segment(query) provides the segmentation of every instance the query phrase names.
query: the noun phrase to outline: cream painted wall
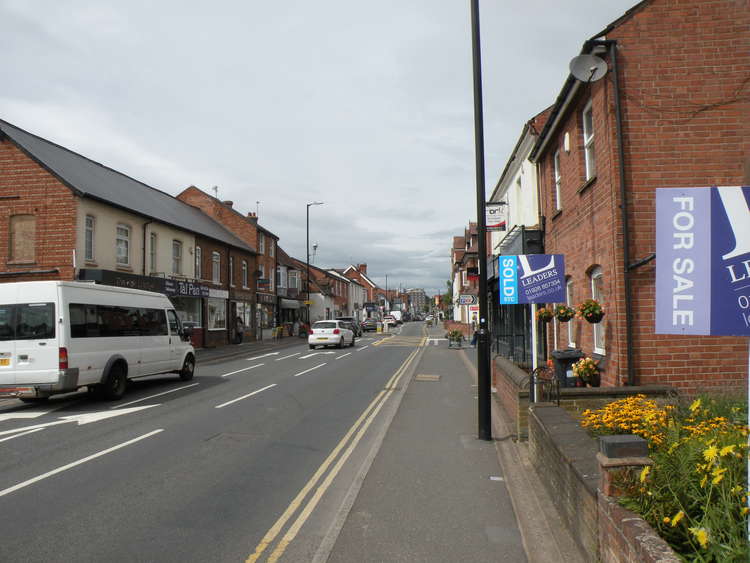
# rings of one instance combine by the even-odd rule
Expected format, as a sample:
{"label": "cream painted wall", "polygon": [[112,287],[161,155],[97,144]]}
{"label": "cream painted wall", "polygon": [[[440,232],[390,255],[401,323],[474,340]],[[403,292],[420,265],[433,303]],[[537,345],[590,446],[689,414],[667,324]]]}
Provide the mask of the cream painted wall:
{"label": "cream painted wall", "polygon": [[[138,215],[90,199],[82,198],[79,202],[77,219],[76,268],[93,268],[124,271],[143,276],[143,247],[144,225],[148,220]],[[192,233],[176,229],[159,222],[151,222],[146,227],[146,240],[148,241],[152,232],[157,234],[156,272],[172,275],[172,240],[180,240],[183,245],[182,275],[189,278],[194,278],[195,261],[194,256],[195,238]],[[130,265],[126,267],[116,264],[116,231],[118,223],[130,226]],[[94,240],[94,262],[85,261],[85,218],[87,214],[95,217]],[[150,275],[149,249],[147,244],[146,253],[145,275]]]}

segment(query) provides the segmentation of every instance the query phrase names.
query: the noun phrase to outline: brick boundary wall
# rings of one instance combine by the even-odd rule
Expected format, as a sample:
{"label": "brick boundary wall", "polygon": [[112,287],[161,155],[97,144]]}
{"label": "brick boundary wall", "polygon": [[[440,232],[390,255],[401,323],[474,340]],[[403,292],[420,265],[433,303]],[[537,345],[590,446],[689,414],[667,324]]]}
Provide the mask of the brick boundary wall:
{"label": "brick boundary wall", "polygon": [[555,504],[565,526],[585,559],[593,558],[606,563],[668,563],[680,561],[674,552],[641,517],[617,505],[615,500],[602,494],[598,489],[600,478],[599,467],[596,459],[597,441],[589,435],[567,411],[552,404],[536,404],[529,409],[529,432],[530,460]]}

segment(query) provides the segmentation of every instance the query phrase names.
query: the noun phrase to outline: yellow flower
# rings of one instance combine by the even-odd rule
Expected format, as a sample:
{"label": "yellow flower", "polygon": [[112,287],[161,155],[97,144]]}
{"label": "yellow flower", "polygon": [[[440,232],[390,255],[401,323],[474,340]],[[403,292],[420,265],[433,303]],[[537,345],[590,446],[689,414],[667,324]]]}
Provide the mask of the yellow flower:
{"label": "yellow flower", "polygon": [[742,516],[743,515],[747,515],[750,510],[748,507],[744,507],[741,511]]}
{"label": "yellow flower", "polygon": [[692,527],[688,529],[691,532],[702,548],[706,548],[709,542],[709,536],[707,528],[698,528]]}
{"label": "yellow flower", "polygon": [[684,511],[680,510],[671,520],[671,526],[674,527],[679,521],[683,519],[685,515]]}
{"label": "yellow flower", "polygon": [[648,475],[650,471],[650,466],[645,466],[641,472],[640,475],[640,482],[643,483],[645,482]]}
{"label": "yellow flower", "polygon": [[692,404],[690,405],[689,409],[691,412],[695,412],[701,405],[701,399],[699,398],[695,400],[694,400]]}
{"label": "yellow flower", "polygon": [[722,457],[734,452],[735,446],[733,445],[729,445],[725,446],[720,450],[719,455]]}
{"label": "yellow flower", "polygon": [[723,474],[728,470],[725,468],[720,468],[716,467],[712,472],[713,477],[712,484],[716,485],[717,484],[723,479]]}
{"label": "yellow flower", "polygon": [[718,449],[716,446],[712,445],[710,447],[705,450],[704,449],[703,456],[706,461],[713,461],[716,457],[718,453]]}
{"label": "yellow flower", "polygon": [[704,488],[707,482],[708,477],[707,473],[702,479],[700,483],[701,488]]}

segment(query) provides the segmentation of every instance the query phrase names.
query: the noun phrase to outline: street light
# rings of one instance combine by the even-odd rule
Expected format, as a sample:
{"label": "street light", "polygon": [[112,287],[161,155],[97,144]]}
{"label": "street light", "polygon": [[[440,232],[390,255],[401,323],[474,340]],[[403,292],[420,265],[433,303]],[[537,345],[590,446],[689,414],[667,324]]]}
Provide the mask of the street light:
{"label": "street light", "polygon": [[307,292],[306,290],[307,312],[307,319],[308,327],[310,324],[309,304],[310,298],[309,263],[310,256],[309,247],[309,207],[316,205],[322,205],[324,202],[312,202],[306,204],[306,284]]}

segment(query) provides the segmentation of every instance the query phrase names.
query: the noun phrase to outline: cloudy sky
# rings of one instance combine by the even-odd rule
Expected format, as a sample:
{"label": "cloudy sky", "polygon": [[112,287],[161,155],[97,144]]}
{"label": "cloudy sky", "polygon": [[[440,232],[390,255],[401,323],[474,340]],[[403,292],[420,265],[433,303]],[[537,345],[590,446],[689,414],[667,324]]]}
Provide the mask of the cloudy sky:
{"label": "cloudy sky", "polygon": [[[449,250],[452,239],[476,216],[469,0],[352,0],[220,1],[0,0],[0,117],[173,195],[192,184],[232,201],[241,212],[258,210],[261,224],[278,235],[286,252],[305,260],[305,204],[319,199],[325,205],[311,208],[310,241],[318,244],[314,264],[333,268],[366,261],[370,275],[381,284],[423,287],[430,293],[443,290],[450,273]],[[583,42],[634,5],[636,0],[480,0],[483,67],[487,188],[490,193],[527,119],[553,103],[567,75],[568,60],[579,53]]]}

